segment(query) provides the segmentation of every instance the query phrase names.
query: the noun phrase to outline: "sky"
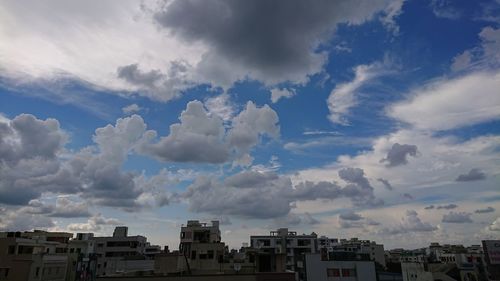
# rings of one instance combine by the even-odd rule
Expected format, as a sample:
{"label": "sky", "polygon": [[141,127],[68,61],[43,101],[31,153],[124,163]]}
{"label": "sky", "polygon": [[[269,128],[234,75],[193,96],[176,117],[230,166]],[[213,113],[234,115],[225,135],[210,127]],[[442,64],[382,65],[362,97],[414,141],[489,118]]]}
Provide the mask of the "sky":
{"label": "sky", "polygon": [[339,0],[333,1],[223,0],[65,1],[5,0],[0,5],[0,230],[18,231],[40,229],[110,235],[116,225],[127,225],[131,235],[144,235],[153,243],[178,248],[180,226],[190,220],[221,220],[222,240],[237,249],[252,235],[263,235],[284,226],[299,233],[315,233],[335,238],[359,237],[383,243],[386,249],[423,247],[432,242],[474,244],[500,236],[500,0]]}

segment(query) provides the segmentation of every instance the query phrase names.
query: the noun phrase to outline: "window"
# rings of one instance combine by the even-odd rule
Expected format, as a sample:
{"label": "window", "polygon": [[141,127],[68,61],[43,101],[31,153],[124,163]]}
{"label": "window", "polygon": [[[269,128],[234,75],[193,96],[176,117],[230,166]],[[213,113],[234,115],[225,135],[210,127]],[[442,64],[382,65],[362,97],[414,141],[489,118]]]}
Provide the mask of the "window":
{"label": "window", "polygon": [[204,254],[200,253],[199,255],[199,259],[207,259],[207,254]]}
{"label": "window", "polygon": [[328,268],[327,271],[327,276],[330,277],[340,277],[340,270],[337,268]]}
{"label": "window", "polygon": [[346,268],[342,269],[342,276],[345,277],[355,277],[356,275],[356,270],[353,268]]}
{"label": "window", "polygon": [[15,254],[16,248],[15,250],[15,245],[12,245],[8,247],[8,254],[11,255]]}
{"label": "window", "polygon": [[213,250],[209,250],[207,253],[208,259],[214,259],[214,251]]}
{"label": "window", "polygon": [[191,254],[191,259],[194,260],[196,259],[196,251],[192,251]]}
{"label": "window", "polygon": [[35,276],[36,277],[38,277],[40,272],[40,267],[36,267]]}

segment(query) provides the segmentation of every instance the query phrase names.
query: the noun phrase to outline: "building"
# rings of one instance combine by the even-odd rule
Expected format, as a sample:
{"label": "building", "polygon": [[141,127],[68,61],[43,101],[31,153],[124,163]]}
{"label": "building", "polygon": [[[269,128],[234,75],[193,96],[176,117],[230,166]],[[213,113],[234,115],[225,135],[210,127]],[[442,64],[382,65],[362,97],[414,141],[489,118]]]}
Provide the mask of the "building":
{"label": "building", "polygon": [[369,260],[369,257],[365,255],[363,257],[359,255],[348,253],[341,255],[333,253],[329,253],[329,257],[324,254],[318,254],[305,254],[305,262],[306,280],[315,281],[349,280],[356,281],[376,281],[377,278],[374,261]]}
{"label": "building", "polygon": [[380,244],[378,244],[374,241],[366,240],[360,240],[357,238],[352,238],[348,240],[346,239],[341,239],[339,243],[331,245],[328,250],[330,251],[351,252],[364,254],[368,254],[371,260],[376,262],[380,265],[385,268],[386,264],[384,246]]}
{"label": "building", "polygon": [[72,234],[40,231],[31,232],[6,232],[0,233],[0,272],[1,280],[16,281],[24,280],[29,281],[64,281],[66,278],[66,272],[68,263],[67,250],[67,244],[63,243],[68,241]]}
{"label": "building", "polygon": [[491,281],[495,280],[500,280],[500,240],[483,240],[482,243],[484,253],[486,272],[487,277]]}
{"label": "building", "polygon": [[95,242],[93,233],[77,233],[76,238],[69,241],[68,261],[67,281],[91,281],[95,280],[97,265],[97,257],[95,253]]}
{"label": "building", "polygon": [[116,227],[111,237],[95,237],[95,252],[97,259],[96,275],[99,276],[116,275],[133,274],[139,272],[153,272],[154,268],[154,261],[145,255],[145,249],[148,244],[146,237],[138,235],[134,236],[128,236],[128,228],[123,226],[119,227]]}
{"label": "building", "polygon": [[222,266],[225,249],[225,244],[221,242],[221,233],[219,227],[219,221],[212,221],[211,224],[201,223],[196,220],[189,220],[186,226],[181,226],[180,239],[180,244],[179,251],[185,260],[188,272],[192,274],[198,274],[222,272]]}
{"label": "building", "polygon": [[315,233],[298,235],[296,232],[288,231],[288,228],[281,228],[276,231],[271,231],[269,235],[261,235],[251,236],[251,248],[257,249],[259,251],[257,257],[257,265],[259,271],[278,272],[288,271],[293,272],[297,272],[298,276],[298,280],[305,280],[304,264],[305,260],[305,254],[313,254],[318,252],[317,240],[317,236]]}

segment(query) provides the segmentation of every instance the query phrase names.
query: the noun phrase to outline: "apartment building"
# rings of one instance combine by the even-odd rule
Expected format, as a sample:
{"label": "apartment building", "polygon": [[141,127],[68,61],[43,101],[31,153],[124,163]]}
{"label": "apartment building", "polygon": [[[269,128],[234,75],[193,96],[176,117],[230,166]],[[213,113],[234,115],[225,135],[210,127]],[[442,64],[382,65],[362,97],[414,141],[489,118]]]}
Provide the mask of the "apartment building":
{"label": "apartment building", "polygon": [[289,231],[288,228],[281,228],[276,231],[271,231],[269,235],[256,235],[250,237],[251,243],[251,247],[260,251],[258,258],[258,266],[261,270],[268,271],[279,272],[283,270],[297,272],[299,281],[305,279],[304,265],[305,259],[305,254],[316,253],[318,252],[317,239],[317,234],[314,233],[298,235],[295,231]]}
{"label": "apartment building", "polygon": [[186,225],[181,227],[180,238],[180,244],[179,251],[185,259],[188,272],[199,274],[204,273],[222,272],[223,257],[225,252],[225,244],[221,240],[221,233],[219,227],[219,221],[211,221],[211,223],[202,223],[197,220],[189,220]]}
{"label": "apartment building", "polygon": [[95,252],[97,259],[96,276],[103,276],[129,274],[135,272],[153,271],[154,267],[154,260],[148,258],[145,254],[145,248],[147,245],[147,238],[139,235],[133,236],[128,236],[128,228],[124,226],[120,226],[115,228],[113,236],[109,237],[95,237]]}
{"label": "apartment building", "polygon": [[340,254],[340,252],[331,252],[327,255],[323,254],[305,254],[305,260],[306,280],[315,281],[331,281],[340,280],[359,281],[376,281],[377,277],[375,267],[375,263],[369,259],[368,255],[360,254],[355,254],[351,252]]}
{"label": "apartment building", "polygon": [[94,281],[96,276],[97,258],[95,251],[94,233],[77,233],[75,239],[70,240],[69,243],[68,260],[67,281]]}
{"label": "apartment building", "polygon": [[66,272],[68,263],[67,250],[67,244],[63,243],[68,241],[72,234],[68,233],[60,233],[40,231],[32,232],[6,232],[0,233],[0,274],[2,280],[13,281],[25,280],[28,281],[64,281],[66,278]]}

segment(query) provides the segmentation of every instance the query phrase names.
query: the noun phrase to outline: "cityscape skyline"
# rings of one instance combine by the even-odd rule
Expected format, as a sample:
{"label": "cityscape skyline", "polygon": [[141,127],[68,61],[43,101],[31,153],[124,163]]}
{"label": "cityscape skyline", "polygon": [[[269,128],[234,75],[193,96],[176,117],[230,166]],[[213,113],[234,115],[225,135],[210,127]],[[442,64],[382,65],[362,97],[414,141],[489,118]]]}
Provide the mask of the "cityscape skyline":
{"label": "cityscape skyline", "polygon": [[0,3],[0,231],[26,231],[37,229],[109,235],[116,226],[127,225],[131,234],[146,235],[153,244],[177,245],[180,225],[191,219],[220,221],[221,236],[228,246],[238,249],[250,234],[265,234],[282,227],[306,234],[313,232],[331,237],[356,237],[384,244],[387,249],[424,247],[431,242],[472,245],[500,237],[500,1],[398,0],[237,1],[229,0],[121,0],[65,1],[5,0]]}

